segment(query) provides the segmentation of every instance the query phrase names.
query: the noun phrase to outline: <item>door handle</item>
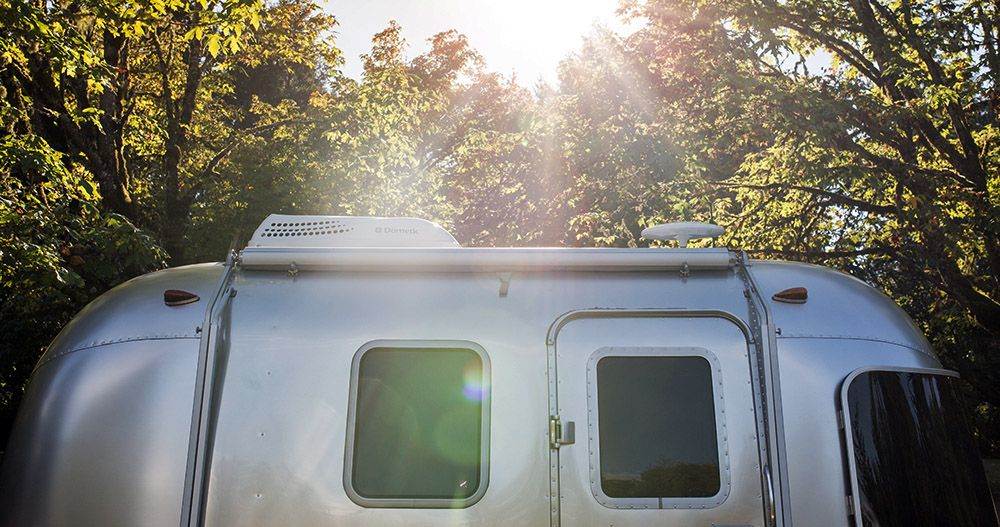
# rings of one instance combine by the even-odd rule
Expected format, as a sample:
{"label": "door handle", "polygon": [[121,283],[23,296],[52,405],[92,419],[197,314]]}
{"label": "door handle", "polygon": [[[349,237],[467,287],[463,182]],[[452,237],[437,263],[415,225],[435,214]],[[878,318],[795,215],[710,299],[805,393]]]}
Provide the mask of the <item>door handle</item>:
{"label": "door handle", "polygon": [[768,505],[767,510],[767,524],[770,526],[777,526],[776,515],[776,508],[774,488],[770,466],[765,464],[763,467],[764,474],[766,482],[767,502]]}
{"label": "door handle", "polygon": [[563,422],[558,416],[550,416],[549,423],[549,437],[551,449],[558,449],[564,445],[575,444],[575,422],[571,421]]}

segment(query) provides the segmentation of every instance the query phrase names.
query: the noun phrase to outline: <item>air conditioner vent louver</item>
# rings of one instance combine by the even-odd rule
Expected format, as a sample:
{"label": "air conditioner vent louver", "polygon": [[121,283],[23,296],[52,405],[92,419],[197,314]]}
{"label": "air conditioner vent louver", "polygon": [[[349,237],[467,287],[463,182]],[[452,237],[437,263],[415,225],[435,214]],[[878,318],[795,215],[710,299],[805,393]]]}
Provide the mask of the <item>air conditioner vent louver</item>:
{"label": "air conditioner vent louver", "polygon": [[248,248],[267,248],[272,249],[295,248],[381,247],[459,247],[458,242],[446,231],[435,223],[415,218],[391,218],[369,217],[271,215],[260,225],[248,244]]}
{"label": "air conditioner vent louver", "polygon": [[266,238],[281,237],[315,236],[324,235],[336,235],[351,232],[355,228],[347,226],[344,222],[335,220],[324,220],[320,221],[286,222],[270,222],[269,226],[264,228],[260,236]]}

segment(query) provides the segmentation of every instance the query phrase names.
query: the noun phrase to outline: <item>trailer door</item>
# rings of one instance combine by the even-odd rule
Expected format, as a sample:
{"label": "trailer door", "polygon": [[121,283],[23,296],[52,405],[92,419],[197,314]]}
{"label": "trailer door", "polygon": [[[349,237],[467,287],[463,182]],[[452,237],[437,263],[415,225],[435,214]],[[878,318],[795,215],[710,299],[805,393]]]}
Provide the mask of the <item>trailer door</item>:
{"label": "trailer door", "polygon": [[550,487],[552,494],[552,525],[709,526],[764,526],[764,503],[756,419],[747,339],[738,322],[721,315],[687,316],[683,313],[622,311],[606,317],[597,312],[558,321],[550,338]]}

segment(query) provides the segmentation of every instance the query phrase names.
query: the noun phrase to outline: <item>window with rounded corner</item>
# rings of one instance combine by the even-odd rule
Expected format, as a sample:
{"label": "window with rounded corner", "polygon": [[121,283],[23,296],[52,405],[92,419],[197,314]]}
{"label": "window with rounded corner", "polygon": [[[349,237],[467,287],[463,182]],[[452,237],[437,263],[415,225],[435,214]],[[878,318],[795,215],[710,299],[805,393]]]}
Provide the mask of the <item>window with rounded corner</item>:
{"label": "window with rounded corner", "polygon": [[698,348],[669,349],[645,348],[605,348],[595,353],[591,360],[591,422],[596,424],[596,434],[591,434],[591,447],[594,459],[592,489],[599,502],[610,508],[708,508],[720,505],[728,497],[729,484],[724,433],[720,432],[722,420],[722,401],[714,389],[719,374],[717,360],[709,351]]}
{"label": "window with rounded corner", "polygon": [[943,370],[865,368],[850,374],[842,389],[842,403],[847,419],[845,430],[851,460],[852,496],[859,526],[905,527],[998,526],[998,520],[982,463],[964,414],[957,374]]}
{"label": "window with rounded corner", "polygon": [[489,363],[484,350],[471,342],[418,342],[379,341],[365,346],[356,355],[353,367],[345,469],[345,487],[352,500],[365,507],[454,508],[468,507],[480,499],[486,489],[488,478],[489,398]]}

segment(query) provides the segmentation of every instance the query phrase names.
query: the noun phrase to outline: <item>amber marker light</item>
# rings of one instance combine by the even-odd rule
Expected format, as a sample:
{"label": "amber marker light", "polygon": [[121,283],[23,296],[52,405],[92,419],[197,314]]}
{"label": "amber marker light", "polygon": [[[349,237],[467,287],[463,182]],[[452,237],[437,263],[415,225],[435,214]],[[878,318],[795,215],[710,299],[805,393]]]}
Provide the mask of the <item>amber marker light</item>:
{"label": "amber marker light", "polygon": [[806,302],[808,298],[808,292],[806,288],[802,287],[792,287],[774,294],[771,298],[778,302],[794,304],[802,304]]}
{"label": "amber marker light", "polygon": [[197,295],[186,291],[169,289],[164,291],[163,296],[165,305],[170,306],[180,306],[196,302],[201,298]]}

